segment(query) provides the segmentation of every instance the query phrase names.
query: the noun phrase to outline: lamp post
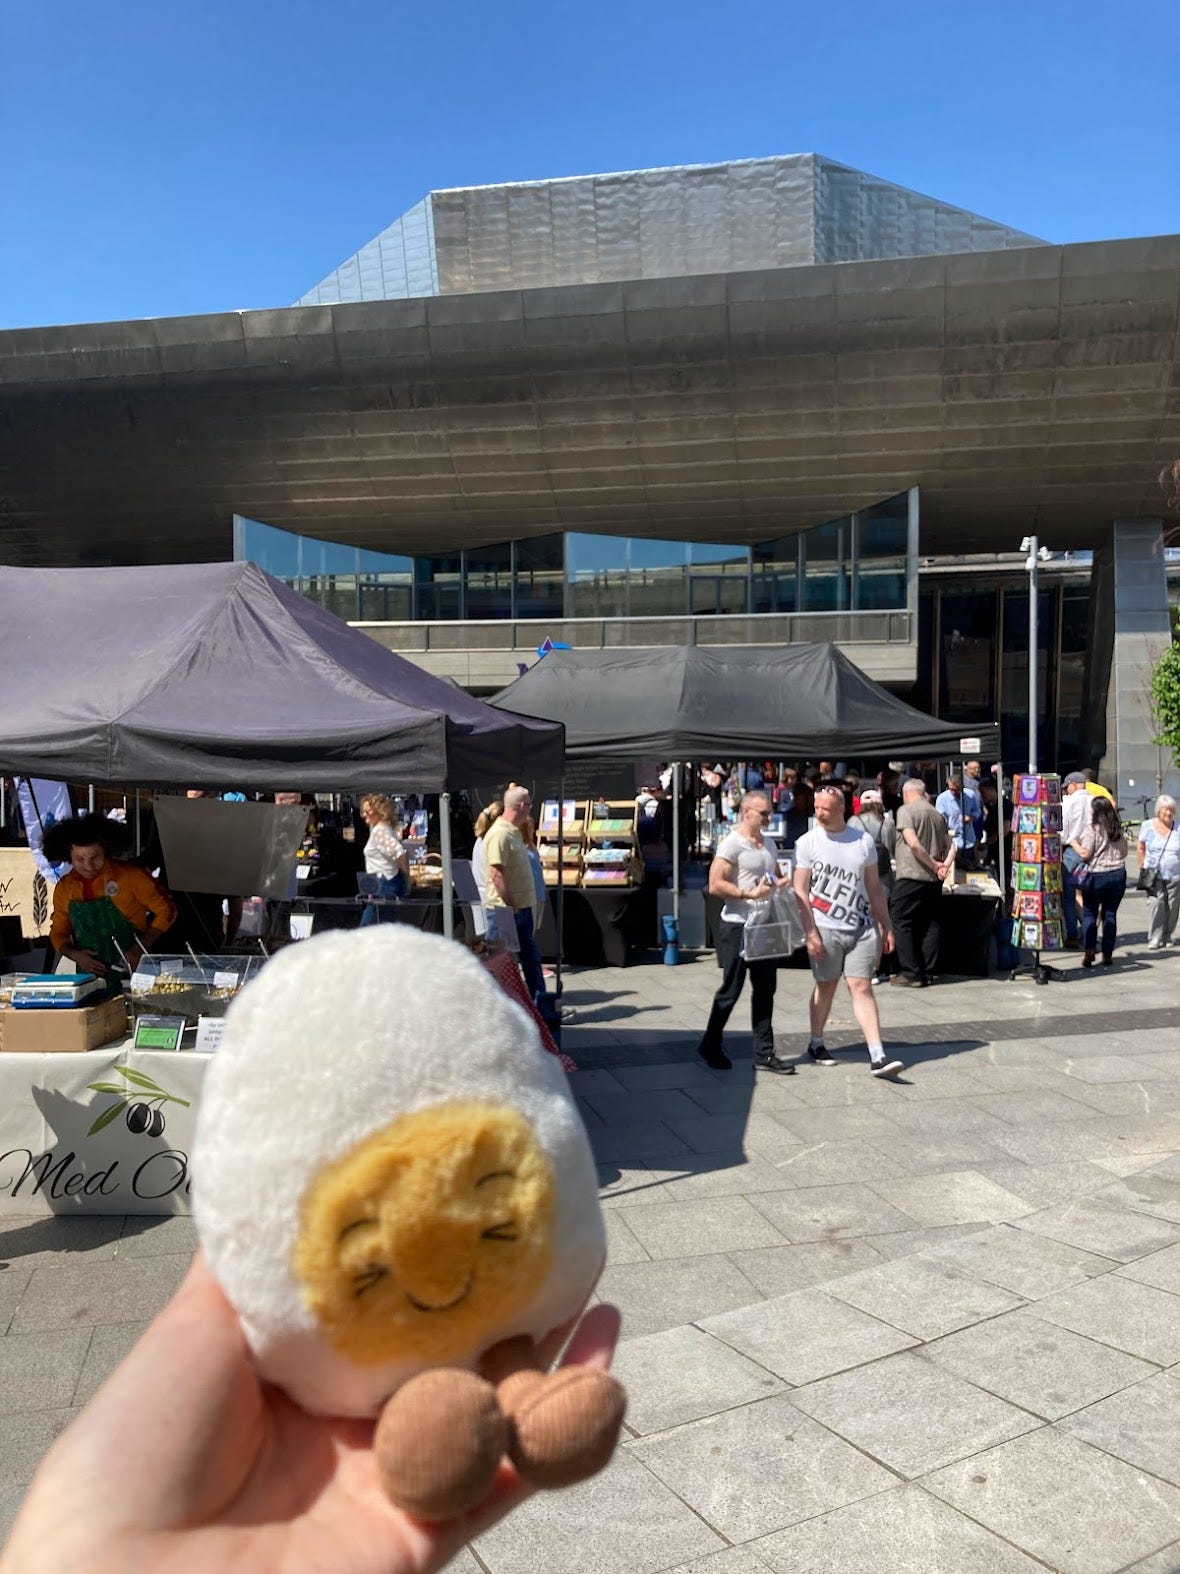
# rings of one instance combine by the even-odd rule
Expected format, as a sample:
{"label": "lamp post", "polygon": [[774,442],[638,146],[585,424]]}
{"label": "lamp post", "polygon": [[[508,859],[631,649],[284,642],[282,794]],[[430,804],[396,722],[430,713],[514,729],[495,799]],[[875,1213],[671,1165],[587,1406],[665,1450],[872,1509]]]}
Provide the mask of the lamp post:
{"label": "lamp post", "polygon": [[1040,547],[1037,536],[1024,537],[1021,543],[1021,551],[1027,553],[1025,565],[1029,576],[1029,664],[1028,687],[1028,774],[1033,775],[1037,773],[1038,697],[1037,676],[1038,654],[1038,567],[1040,562],[1047,561],[1051,555],[1048,549]]}

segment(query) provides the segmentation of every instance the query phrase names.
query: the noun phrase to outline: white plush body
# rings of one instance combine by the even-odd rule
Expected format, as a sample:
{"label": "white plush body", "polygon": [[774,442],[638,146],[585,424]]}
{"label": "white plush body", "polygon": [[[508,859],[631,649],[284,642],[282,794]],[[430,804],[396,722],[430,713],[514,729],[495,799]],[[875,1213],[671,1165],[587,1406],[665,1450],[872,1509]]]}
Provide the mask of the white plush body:
{"label": "white plush body", "polygon": [[576,1314],[593,1288],[605,1256],[605,1238],[590,1147],[560,1062],[541,1047],[534,1024],[461,946],[395,923],[333,934],[290,947],[267,965],[228,1012],[225,1036],[206,1075],[193,1156],[194,1215],[209,1265],[240,1316],[259,1371],[312,1412],[369,1418],[422,1363],[410,1361],[362,1368],[329,1347],[306,1308],[291,1267],[304,1191],[317,1171],[399,1116],[452,1100],[485,1100],[514,1107],[529,1121],[558,1178],[553,1265],[545,1286],[521,1315],[495,1328],[459,1364],[473,1365],[487,1347],[517,1334],[540,1338]]}

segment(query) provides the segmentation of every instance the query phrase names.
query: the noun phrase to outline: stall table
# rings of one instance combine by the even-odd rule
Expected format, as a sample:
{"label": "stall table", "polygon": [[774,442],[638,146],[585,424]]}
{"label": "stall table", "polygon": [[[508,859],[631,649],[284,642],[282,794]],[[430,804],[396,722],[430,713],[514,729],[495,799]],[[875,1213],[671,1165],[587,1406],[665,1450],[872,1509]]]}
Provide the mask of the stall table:
{"label": "stall table", "polygon": [[[564,890],[564,962],[573,965],[604,966],[625,966],[642,950],[652,947],[656,921],[656,892],[653,886],[587,889],[567,886]],[[557,891],[551,887],[538,936],[542,959],[553,961],[557,954],[556,909]]]}

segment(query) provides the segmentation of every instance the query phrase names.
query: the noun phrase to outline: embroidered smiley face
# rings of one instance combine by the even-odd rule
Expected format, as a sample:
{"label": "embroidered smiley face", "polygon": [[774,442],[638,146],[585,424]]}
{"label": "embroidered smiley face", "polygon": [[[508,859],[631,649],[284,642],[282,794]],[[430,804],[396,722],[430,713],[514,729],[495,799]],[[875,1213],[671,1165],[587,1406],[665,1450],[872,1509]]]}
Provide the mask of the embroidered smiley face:
{"label": "embroidered smiley face", "polygon": [[552,1167],[526,1119],[514,1108],[457,1101],[405,1115],[370,1136],[315,1176],[304,1197],[292,1266],[306,1303],[331,1346],[362,1366],[402,1359],[441,1363],[459,1359],[480,1345],[484,1332],[505,1323],[535,1298],[552,1267],[555,1185]]}

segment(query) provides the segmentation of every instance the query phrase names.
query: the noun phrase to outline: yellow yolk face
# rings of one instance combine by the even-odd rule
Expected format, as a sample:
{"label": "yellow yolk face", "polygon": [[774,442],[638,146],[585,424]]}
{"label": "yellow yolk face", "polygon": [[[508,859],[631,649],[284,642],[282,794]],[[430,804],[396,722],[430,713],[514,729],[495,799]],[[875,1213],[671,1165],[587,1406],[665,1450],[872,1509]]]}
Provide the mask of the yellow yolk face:
{"label": "yellow yolk face", "polygon": [[514,1108],[466,1101],[440,1105],[398,1118],[316,1175],[303,1198],[300,1231],[291,1263],[305,1301],[331,1346],[360,1365],[402,1360],[446,1363],[477,1347],[484,1332],[526,1308],[543,1286],[552,1265],[555,1192],[553,1169],[526,1119]]}

